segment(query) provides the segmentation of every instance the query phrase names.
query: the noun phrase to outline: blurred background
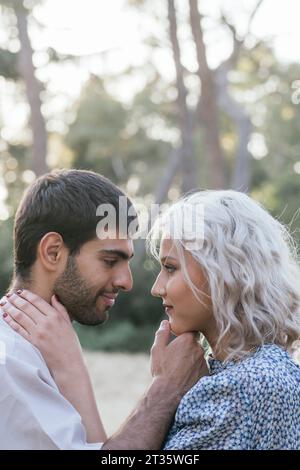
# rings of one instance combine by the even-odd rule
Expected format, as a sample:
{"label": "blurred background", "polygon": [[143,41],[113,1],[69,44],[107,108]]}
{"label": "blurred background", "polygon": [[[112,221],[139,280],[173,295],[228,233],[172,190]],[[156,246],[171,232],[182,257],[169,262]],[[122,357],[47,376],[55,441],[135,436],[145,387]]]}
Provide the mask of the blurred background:
{"label": "blurred background", "polygon": [[[54,168],[76,168],[93,170],[103,174],[125,190],[134,201],[150,204],[175,201],[180,195],[194,188],[234,188],[248,193],[261,202],[279,219],[289,225],[298,244],[300,239],[298,214],[300,193],[300,48],[300,3],[295,0],[90,0],[0,0],[0,256],[1,262],[0,291],[6,290],[12,273],[12,230],[14,213],[24,190],[36,177]],[[150,297],[150,289],[158,269],[147,257],[142,242],[136,245],[136,256],[132,263],[134,288],[130,295],[122,295],[104,328],[77,327],[82,344],[86,349],[105,351],[100,353],[87,352],[86,356],[99,390],[98,401],[112,400],[107,409],[109,415],[116,397],[127,397],[122,411],[115,409],[116,421],[107,418],[109,430],[113,430],[149,381],[148,354],[156,327],[163,316],[160,302]],[[101,379],[112,373],[120,380],[114,388],[105,390]],[[120,371],[127,371],[126,380],[120,379]]]}

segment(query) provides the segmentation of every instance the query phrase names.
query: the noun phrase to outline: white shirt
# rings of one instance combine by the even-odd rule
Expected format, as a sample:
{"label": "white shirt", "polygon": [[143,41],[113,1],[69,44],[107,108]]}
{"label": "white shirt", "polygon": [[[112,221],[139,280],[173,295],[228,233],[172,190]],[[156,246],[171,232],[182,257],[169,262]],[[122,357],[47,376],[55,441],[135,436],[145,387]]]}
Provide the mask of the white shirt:
{"label": "white shirt", "polygon": [[61,395],[39,350],[15,332],[8,326],[0,314],[0,449],[6,450],[15,449],[50,450],[97,450],[101,449],[102,443],[86,443],[86,432],[79,414],[69,402]]}

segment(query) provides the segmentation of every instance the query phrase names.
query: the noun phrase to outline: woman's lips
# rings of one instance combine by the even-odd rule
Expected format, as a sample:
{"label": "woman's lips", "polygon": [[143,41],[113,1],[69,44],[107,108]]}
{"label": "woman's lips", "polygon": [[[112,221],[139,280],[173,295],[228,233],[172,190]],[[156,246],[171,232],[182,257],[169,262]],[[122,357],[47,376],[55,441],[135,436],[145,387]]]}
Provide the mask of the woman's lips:
{"label": "woman's lips", "polygon": [[171,313],[170,312],[173,308],[173,307],[168,305],[164,305],[165,309],[166,314],[167,313]]}

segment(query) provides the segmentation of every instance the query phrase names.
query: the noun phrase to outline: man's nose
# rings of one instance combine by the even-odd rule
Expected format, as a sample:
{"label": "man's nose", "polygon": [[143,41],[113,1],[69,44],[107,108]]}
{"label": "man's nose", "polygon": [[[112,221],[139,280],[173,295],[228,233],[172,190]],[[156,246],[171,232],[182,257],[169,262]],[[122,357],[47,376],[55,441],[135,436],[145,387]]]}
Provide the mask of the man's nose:
{"label": "man's nose", "polygon": [[119,272],[118,275],[114,281],[114,286],[118,288],[120,290],[126,291],[130,291],[131,290],[133,286],[133,282],[131,270],[129,266],[128,267]]}

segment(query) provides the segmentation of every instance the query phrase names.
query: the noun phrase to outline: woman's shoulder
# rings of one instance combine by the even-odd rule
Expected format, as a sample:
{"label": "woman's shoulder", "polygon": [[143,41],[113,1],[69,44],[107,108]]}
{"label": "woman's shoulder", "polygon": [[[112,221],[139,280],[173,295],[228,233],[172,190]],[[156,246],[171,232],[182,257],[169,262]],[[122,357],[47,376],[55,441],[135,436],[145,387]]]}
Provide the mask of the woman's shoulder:
{"label": "woman's shoulder", "polygon": [[258,402],[266,409],[270,406],[276,407],[288,402],[294,406],[295,410],[300,408],[300,367],[292,359],[288,352],[276,345],[263,345],[248,357],[238,362],[222,363],[220,361],[210,360],[211,371],[210,375],[201,378],[182,399],[177,412],[177,419],[182,419],[188,416],[195,416],[206,410],[211,414],[218,413],[246,415],[255,413]]}
{"label": "woman's shoulder", "polygon": [[[188,428],[188,436],[195,438],[199,447],[199,442],[203,440],[205,446],[225,446],[223,437],[234,435],[240,448],[271,448],[295,448],[294,437],[299,432],[300,406],[300,367],[293,360],[288,352],[276,345],[263,345],[246,358],[238,362],[223,363],[210,359],[211,371],[210,375],[201,378],[197,383],[183,398],[176,412],[174,428],[174,433]],[[290,430],[288,439],[292,439],[292,444],[287,443],[287,429]],[[196,434],[200,431],[200,437]]]}
{"label": "woman's shoulder", "polygon": [[286,391],[288,388],[300,391],[300,366],[294,361],[289,353],[283,348],[274,344],[268,344],[261,346],[251,353],[245,358],[239,361],[221,362],[209,357],[210,375],[201,379],[192,390],[195,393],[201,393],[206,394],[208,390],[214,395],[221,392],[234,395],[241,394],[244,396],[251,394],[255,389],[255,394],[259,393],[264,389],[273,389]]}
{"label": "woman's shoulder", "polygon": [[295,383],[299,388],[300,384],[300,366],[293,359],[289,352],[284,348],[275,344],[266,344],[256,349],[250,356],[241,361],[233,368],[235,375],[242,377],[248,377],[249,385],[252,383],[258,384],[258,383],[274,385],[282,383],[285,386],[288,382]]}

